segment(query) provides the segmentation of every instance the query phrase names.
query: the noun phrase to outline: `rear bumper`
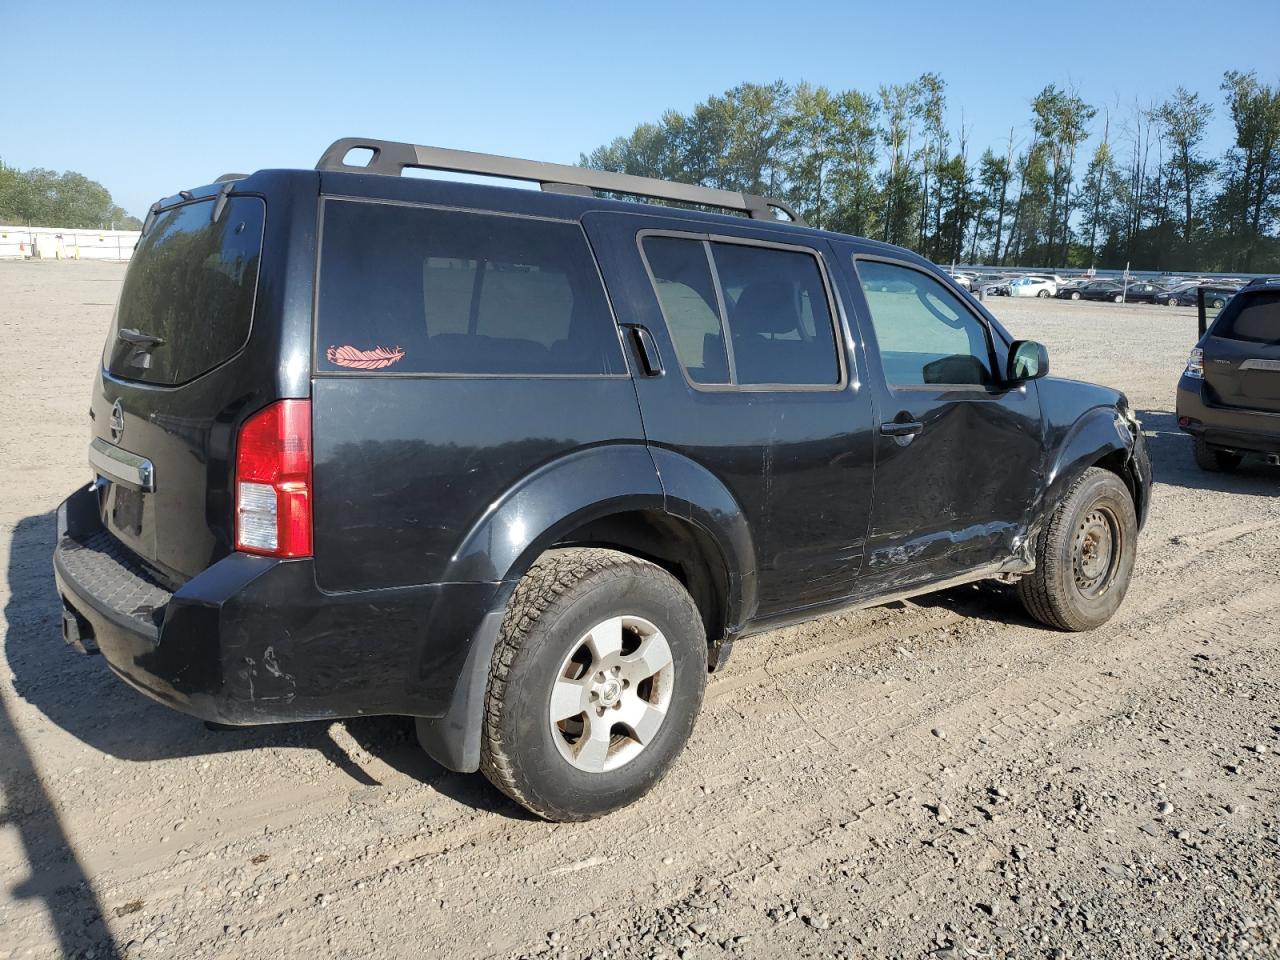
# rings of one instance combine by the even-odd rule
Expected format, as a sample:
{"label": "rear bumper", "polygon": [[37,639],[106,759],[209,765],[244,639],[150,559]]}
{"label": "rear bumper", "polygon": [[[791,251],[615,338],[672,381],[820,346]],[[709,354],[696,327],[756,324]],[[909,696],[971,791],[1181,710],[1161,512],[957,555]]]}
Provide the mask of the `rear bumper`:
{"label": "rear bumper", "polygon": [[[1202,380],[1183,375],[1177,385],[1176,412],[1180,429],[1195,436],[1203,437],[1208,443],[1228,449],[1264,453],[1280,453],[1280,413],[1274,413],[1213,405],[1205,401]],[[1189,422],[1183,426],[1184,419]]]}
{"label": "rear bumper", "polygon": [[233,552],[170,594],[103,529],[97,511],[97,498],[91,486],[72,495],[59,508],[53,572],[64,603],[64,639],[84,652],[100,651],[114,672],[144,694],[178,710],[211,721],[239,725],[384,714],[440,717],[448,712],[474,636],[498,592],[498,584],[466,583],[335,594],[317,588],[311,559],[281,561]]}

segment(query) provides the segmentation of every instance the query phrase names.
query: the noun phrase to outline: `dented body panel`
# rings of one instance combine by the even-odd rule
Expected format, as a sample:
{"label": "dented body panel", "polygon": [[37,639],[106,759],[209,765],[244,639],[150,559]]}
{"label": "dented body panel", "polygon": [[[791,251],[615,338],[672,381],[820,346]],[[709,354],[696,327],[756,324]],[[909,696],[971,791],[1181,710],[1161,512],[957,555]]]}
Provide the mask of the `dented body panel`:
{"label": "dented body panel", "polygon": [[[907,264],[949,286],[990,333],[993,366],[1004,371],[1013,337],[937,268],[904,250],[802,227],[551,193],[341,173],[265,172],[230,187],[265,200],[267,214],[252,330],[242,351],[188,385],[169,389],[99,373],[92,413],[94,439],[153,461],[155,490],[143,491],[136,535],[118,522],[112,480],[101,478],[63,503],[55,564],[67,640],[82,649],[100,648],[115,671],[149,696],[204,719],[243,724],[388,713],[420,717],[420,738],[452,769],[475,770],[490,657],[513,587],[540,553],[559,544],[595,544],[629,550],[685,575],[705,615],[714,662],[721,643],[787,623],[981,577],[1030,570],[1034,534],[1084,469],[1101,464],[1122,474],[1144,519],[1152,480],[1144,442],[1119,392],[1051,377],[983,388],[893,389],[887,380],[853,261],[865,256]],[[576,226],[591,255],[622,366],[603,376],[442,376],[402,370],[415,357],[397,342],[360,342],[325,366],[331,344],[315,338],[323,195],[414,208],[485,211]],[[816,388],[705,389],[684,377],[639,241],[653,232],[804,250],[816,258],[837,330],[839,382]],[[314,557],[276,561],[231,550],[235,440],[240,424],[265,404],[284,397],[311,399],[314,455]],[[922,426],[907,442],[883,428],[907,418]],[[123,418],[124,441],[111,431],[117,407]],[[198,201],[220,188],[193,191]]]}

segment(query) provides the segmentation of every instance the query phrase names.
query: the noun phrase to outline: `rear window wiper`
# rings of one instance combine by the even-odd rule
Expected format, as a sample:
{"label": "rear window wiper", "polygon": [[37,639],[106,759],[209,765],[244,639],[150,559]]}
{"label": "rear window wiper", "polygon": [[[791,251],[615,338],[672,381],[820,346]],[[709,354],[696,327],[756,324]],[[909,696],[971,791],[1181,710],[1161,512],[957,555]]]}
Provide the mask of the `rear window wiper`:
{"label": "rear window wiper", "polygon": [[125,328],[117,331],[117,338],[139,349],[150,350],[166,342],[164,338],[158,336],[145,333],[135,329]]}
{"label": "rear window wiper", "polygon": [[151,366],[152,360],[151,351],[166,342],[164,338],[132,329],[125,328],[117,331],[117,338],[130,346],[129,353],[126,364],[148,370]]}

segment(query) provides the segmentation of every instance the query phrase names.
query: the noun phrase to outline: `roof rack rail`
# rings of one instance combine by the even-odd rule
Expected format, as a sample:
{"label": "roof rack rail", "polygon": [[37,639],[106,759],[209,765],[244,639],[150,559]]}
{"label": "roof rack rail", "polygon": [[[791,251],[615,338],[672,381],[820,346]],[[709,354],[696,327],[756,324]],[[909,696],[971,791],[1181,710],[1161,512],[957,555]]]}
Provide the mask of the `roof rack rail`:
{"label": "roof rack rail", "polygon": [[[807,225],[797,212],[783,201],[749,194],[607,171],[458,150],[367,138],[341,138],[329,146],[316,165],[317,170],[400,176],[405,168],[417,168],[467,174],[477,174],[539,183],[543,191],[589,196],[599,191],[721,208],[745,213],[753,219],[777,221],[776,212],[782,212],[793,225]],[[368,149],[372,154],[365,165],[347,164],[346,157],[353,149]]]}

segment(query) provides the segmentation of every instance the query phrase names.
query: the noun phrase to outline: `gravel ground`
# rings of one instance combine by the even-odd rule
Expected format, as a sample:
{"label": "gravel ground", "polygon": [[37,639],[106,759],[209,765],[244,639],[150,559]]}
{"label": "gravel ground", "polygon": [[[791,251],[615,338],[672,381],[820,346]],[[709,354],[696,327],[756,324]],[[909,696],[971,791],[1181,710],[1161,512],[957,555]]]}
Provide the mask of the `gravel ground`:
{"label": "gravel ground", "polygon": [[56,503],[85,477],[87,391],[124,268],[94,263],[0,263],[6,491],[0,504],[6,624],[0,668],[0,957],[828,957],[1280,957],[1280,776],[1280,660],[1275,653],[1280,614],[1280,471],[1252,462],[1232,477],[1198,473],[1171,417],[1174,383],[1196,330],[1191,311],[1107,304],[995,300],[990,306],[1019,334],[1047,342],[1056,372],[1122,387],[1141,414],[1158,478],[1132,591],[1114,621],[1095,632],[1068,636],[1033,625],[1005,588],[973,587],[789,628],[740,644],[727,671],[713,678],[688,752],[662,785],[636,806],[589,825],[551,825],[528,818],[477,777],[443,772],[417,749],[409,724],[395,717],[220,733],[141,698],[110,675],[103,662],[64,649],[49,563]]}

